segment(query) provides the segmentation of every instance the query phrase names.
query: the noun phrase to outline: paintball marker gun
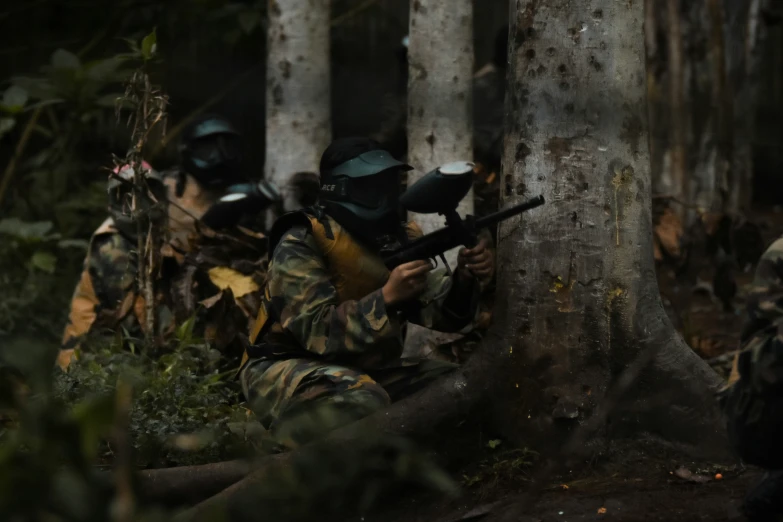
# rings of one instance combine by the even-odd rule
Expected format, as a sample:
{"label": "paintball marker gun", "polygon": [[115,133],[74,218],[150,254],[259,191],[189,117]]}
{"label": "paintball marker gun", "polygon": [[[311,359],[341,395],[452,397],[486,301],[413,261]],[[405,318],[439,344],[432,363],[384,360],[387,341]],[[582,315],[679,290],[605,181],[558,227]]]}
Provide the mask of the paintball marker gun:
{"label": "paintball marker gun", "polygon": [[445,217],[446,227],[425,235],[405,245],[385,258],[384,262],[389,270],[405,263],[417,260],[433,260],[438,256],[450,274],[451,270],[446,261],[444,253],[458,246],[475,247],[478,243],[478,231],[482,229],[492,227],[507,219],[544,204],[544,196],[538,196],[530,200],[478,219],[468,215],[462,220],[456,210],[460,201],[466,196],[473,184],[473,164],[468,162],[458,162],[444,165],[430,172],[415,183],[400,197],[401,206],[409,211],[422,214],[431,214],[436,213]]}
{"label": "paintball marker gun", "polygon": [[201,222],[214,230],[224,229],[237,224],[244,216],[257,214],[272,205],[279,204],[282,200],[280,192],[274,185],[265,181],[254,183],[239,184],[228,187],[225,194],[202,216]]}

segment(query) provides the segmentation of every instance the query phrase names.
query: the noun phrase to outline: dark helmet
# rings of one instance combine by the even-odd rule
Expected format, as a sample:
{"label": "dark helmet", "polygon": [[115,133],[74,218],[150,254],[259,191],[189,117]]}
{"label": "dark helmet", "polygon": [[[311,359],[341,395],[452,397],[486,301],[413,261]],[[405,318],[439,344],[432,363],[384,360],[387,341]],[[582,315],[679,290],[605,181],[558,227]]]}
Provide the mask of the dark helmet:
{"label": "dark helmet", "polygon": [[185,172],[191,175],[203,186],[211,188],[223,188],[244,181],[241,175],[242,147],[240,135],[228,121],[218,116],[212,115],[207,115],[199,118],[185,129],[182,135],[178,149],[180,156],[181,165]]}
{"label": "dark helmet", "polygon": [[[135,172],[133,167],[129,165],[118,166],[114,169],[107,185],[108,203],[108,211],[118,231],[127,238],[135,241],[137,237],[138,225],[136,219],[141,219],[146,223],[151,217],[150,213],[157,212],[161,213],[165,212],[166,188],[162,176],[146,162],[142,162],[147,190],[138,200],[139,207],[138,218],[133,217],[133,180]],[[146,229],[146,224],[142,228]]]}
{"label": "dark helmet", "polygon": [[340,224],[361,239],[370,242],[381,236],[395,233],[400,229],[399,200],[401,189],[400,174],[413,168],[397,160],[374,140],[367,138],[346,138],[334,141],[323,153],[320,164],[321,189],[320,199],[329,214]]}

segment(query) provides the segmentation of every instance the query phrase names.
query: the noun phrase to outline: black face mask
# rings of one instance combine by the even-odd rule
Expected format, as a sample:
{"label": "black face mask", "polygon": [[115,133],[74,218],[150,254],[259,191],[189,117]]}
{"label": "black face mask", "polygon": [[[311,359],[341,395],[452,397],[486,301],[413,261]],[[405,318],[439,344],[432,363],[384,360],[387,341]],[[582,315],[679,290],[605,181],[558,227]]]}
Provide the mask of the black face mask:
{"label": "black face mask", "polygon": [[183,166],[188,173],[192,175],[202,184],[209,187],[223,187],[243,181],[241,170],[242,151],[239,139],[235,136],[228,134],[215,134],[194,140],[188,144],[183,154]]}

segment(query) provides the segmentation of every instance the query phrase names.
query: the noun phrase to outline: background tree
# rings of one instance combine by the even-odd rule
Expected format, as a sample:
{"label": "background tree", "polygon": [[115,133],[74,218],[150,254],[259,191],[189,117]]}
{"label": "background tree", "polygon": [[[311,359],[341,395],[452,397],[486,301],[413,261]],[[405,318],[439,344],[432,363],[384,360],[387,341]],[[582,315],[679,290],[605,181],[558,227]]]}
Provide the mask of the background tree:
{"label": "background tree", "polygon": [[[329,28],[330,2],[321,0],[295,0],[291,1],[274,1],[270,4],[269,19],[267,75],[267,138],[266,145],[269,152],[266,159],[265,178],[283,189],[293,174],[302,171],[317,172],[320,156],[331,140],[329,51],[330,47]],[[288,210],[292,209],[293,202],[287,197],[285,204]]]}
{"label": "background tree", "polygon": [[[418,0],[411,2],[408,65],[409,69],[407,135],[408,139],[408,162],[415,168],[408,174],[408,185],[412,184],[431,169],[449,162],[473,160],[472,93],[472,82],[474,67],[473,36],[473,7],[470,0],[458,0],[447,3],[436,0]],[[421,350],[426,339],[433,335],[414,325],[409,325],[406,340],[406,351],[411,354]],[[444,226],[443,216],[411,214],[409,218],[415,220],[427,234]],[[461,216],[474,213],[472,190],[460,204],[457,210]],[[446,253],[446,260],[452,268],[456,268],[457,250]]]}
{"label": "background tree", "polygon": [[514,203],[521,197],[543,193],[549,202],[534,216],[523,216],[522,223],[507,224],[500,229],[498,288],[498,332],[509,342],[506,369],[515,381],[498,400],[509,435],[533,430],[551,437],[555,427],[573,427],[576,422],[595,415],[602,399],[624,371],[633,368],[640,380],[623,394],[623,407],[612,413],[611,434],[646,431],[704,448],[720,448],[719,417],[711,392],[721,381],[685,344],[674,331],[661,306],[652,260],[649,157],[646,134],[643,4],[603,1],[570,3],[521,4],[512,23],[512,52],[504,172],[503,202]]}

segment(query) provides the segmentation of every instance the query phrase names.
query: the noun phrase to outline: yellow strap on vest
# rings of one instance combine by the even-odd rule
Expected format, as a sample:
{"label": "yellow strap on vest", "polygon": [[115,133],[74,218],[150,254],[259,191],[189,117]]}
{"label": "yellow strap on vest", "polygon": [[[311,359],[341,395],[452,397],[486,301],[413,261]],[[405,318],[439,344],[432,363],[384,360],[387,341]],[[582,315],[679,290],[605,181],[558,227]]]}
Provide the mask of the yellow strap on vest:
{"label": "yellow strap on vest", "polygon": [[[330,279],[336,290],[339,303],[360,299],[382,287],[388,279],[389,273],[381,258],[353,239],[338,223],[328,216],[321,218],[329,221],[325,224],[318,218],[308,214],[314,239],[326,262],[330,275]],[[270,300],[269,289],[267,285],[257,317],[251,328],[249,340],[253,345],[270,319]],[[415,222],[409,222],[405,228],[409,239],[415,239],[424,234],[421,229]],[[242,365],[247,361],[247,354],[244,355]],[[331,233],[327,233],[327,225]]]}

